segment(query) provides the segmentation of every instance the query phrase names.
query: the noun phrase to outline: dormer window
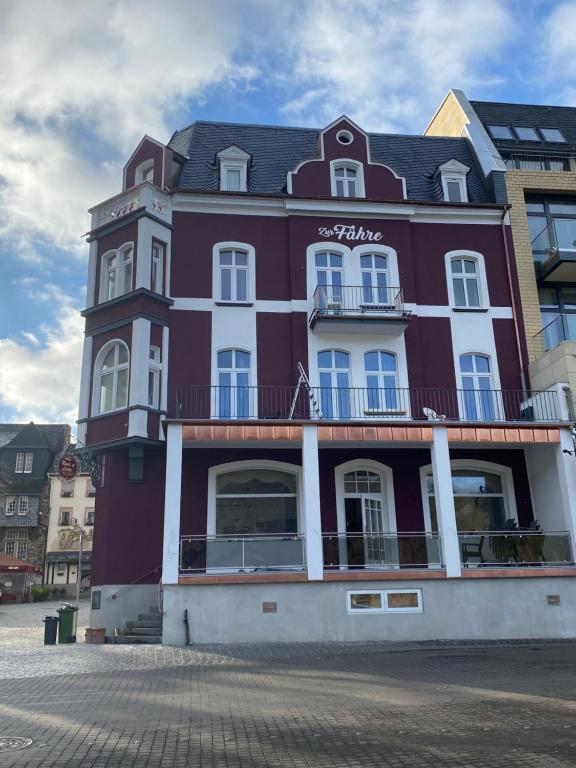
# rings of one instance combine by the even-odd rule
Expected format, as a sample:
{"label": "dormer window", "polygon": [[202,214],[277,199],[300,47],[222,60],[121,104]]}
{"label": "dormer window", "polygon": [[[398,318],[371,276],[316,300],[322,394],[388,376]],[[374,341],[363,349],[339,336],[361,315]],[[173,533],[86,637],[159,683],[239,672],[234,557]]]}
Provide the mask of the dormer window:
{"label": "dormer window", "polygon": [[144,182],[153,183],[154,177],[154,160],[146,160],[138,165],[135,170],[135,183],[136,185],[140,184]]}
{"label": "dormer window", "polygon": [[467,188],[466,183],[466,176],[469,171],[468,167],[456,160],[451,160],[438,168],[441,177],[443,197],[444,201],[457,203],[468,202]]}
{"label": "dormer window", "polygon": [[334,197],[353,198],[364,197],[364,189],[363,168],[361,163],[345,160],[347,161],[331,161],[331,192]]}
{"label": "dormer window", "polygon": [[231,192],[247,192],[247,172],[250,155],[238,147],[234,145],[218,153],[219,168],[220,174],[220,190]]}

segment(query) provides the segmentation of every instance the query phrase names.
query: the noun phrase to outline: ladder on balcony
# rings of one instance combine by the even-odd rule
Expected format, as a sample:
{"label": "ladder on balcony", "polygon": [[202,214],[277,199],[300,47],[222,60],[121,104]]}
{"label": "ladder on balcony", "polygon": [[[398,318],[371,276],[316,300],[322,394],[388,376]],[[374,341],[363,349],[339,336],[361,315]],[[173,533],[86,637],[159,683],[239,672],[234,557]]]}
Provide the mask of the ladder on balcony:
{"label": "ladder on balcony", "polygon": [[299,377],[295,390],[288,418],[293,420],[299,395],[302,387],[306,390],[310,405],[310,415],[312,418],[319,419],[322,417],[320,406],[312,389],[305,370],[300,361],[297,365],[298,369]]}

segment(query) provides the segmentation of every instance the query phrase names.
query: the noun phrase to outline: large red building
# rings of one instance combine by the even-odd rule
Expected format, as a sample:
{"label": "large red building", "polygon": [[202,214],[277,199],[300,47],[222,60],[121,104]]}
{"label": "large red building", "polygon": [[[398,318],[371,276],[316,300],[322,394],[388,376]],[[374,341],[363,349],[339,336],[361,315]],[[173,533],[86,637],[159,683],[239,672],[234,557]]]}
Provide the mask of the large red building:
{"label": "large red building", "polygon": [[[93,567],[93,626],[106,625],[108,632],[162,598],[165,643],[184,643],[183,611],[188,611],[192,641],[559,636],[571,633],[564,603],[574,600],[572,542],[576,529],[576,484],[569,408],[563,390],[531,392],[507,210],[497,172],[486,179],[466,139],[367,134],[344,116],[323,130],[197,122],[174,135],[166,147],[145,136],[126,165],[122,193],[92,209],[88,293],[78,438],[102,454],[103,480],[97,491]],[[548,594],[561,595],[551,610]]]}

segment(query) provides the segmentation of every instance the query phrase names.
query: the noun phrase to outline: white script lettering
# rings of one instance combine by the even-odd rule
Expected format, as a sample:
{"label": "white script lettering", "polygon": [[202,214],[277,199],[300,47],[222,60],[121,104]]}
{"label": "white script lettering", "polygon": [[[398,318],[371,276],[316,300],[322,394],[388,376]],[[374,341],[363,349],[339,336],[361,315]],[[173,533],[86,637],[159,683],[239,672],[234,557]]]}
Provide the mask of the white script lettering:
{"label": "white script lettering", "polygon": [[319,235],[323,237],[335,237],[339,240],[379,242],[383,237],[382,232],[375,232],[362,226],[338,224],[331,227],[319,227]]}

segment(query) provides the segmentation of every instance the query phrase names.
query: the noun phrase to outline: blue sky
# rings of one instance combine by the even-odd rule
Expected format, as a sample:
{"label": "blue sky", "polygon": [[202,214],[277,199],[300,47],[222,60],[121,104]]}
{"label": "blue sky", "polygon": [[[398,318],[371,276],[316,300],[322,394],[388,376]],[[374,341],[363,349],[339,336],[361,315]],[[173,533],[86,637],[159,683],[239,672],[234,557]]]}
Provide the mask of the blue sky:
{"label": "blue sky", "polygon": [[344,112],[369,131],[420,133],[450,87],[463,89],[469,98],[536,103],[576,104],[576,1],[511,0],[211,0],[88,0],[82,4],[68,0],[0,0],[0,173],[0,420],[73,420],[76,411],[82,326],[78,311],[83,305],[87,251],[81,237],[88,227],[87,208],[120,190],[122,165],[145,132],[165,142],[173,131],[197,119],[323,126]]}

